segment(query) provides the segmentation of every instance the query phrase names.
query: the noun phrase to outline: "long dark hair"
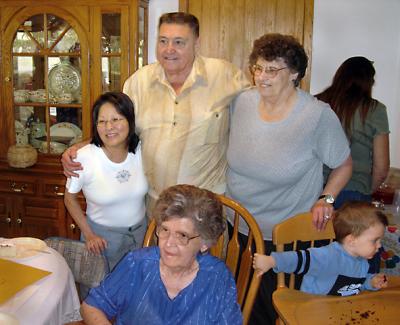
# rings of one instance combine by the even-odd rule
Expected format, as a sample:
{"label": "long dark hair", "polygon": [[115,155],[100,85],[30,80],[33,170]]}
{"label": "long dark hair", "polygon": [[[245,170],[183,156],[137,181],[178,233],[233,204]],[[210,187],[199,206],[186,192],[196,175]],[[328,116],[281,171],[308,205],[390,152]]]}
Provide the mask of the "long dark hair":
{"label": "long dark hair", "polygon": [[364,57],[358,56],[352,57],[344,61],[335,73],[331,86],[316,96],[319,99],[329,104],[336,113],[342,124],[347,135],[350,136],[355,113],[360,107],[360,112],[362,124],[364,125],[369,109],[374,110],[378,102],[371,97],[372,89],[374,82],[375,70],[371,61]]}
{"label": "long dark hair", "polygon": [[103,147],[103,142],[100,137],[98,133],[97,126],[98,117],[101,106],[108,103],[114,106],[117,112],[126,118],[128,122],[129,126],[129,131],[127,139],[128,148],[128,152],[136,153],[135,151],[139,142],[139,138],[135,132],[135,124],[134,105],[130,98],[126,94],[119,92],[106,92],[98,97],[93,106],[92,118],[93,122],[92,127],[92,133],[93,135],[91,143],[99,147]]}

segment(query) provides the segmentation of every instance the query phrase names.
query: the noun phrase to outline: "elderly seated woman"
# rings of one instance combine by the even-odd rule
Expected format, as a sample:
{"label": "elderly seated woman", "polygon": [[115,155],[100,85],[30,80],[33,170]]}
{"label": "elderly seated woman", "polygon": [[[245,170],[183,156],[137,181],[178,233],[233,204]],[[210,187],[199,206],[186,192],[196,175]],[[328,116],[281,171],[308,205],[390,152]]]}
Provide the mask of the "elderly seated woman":
{"label": "elderly seated woman", "polygon": [[224,230],[225,224],[222,214],[222,206],[218,199],[212,192],[189,185],[177,185],[164,190],[156,204],[153,215],[157,224],[158,247],[150,247],[130,252],[121,260],[112,273],[107,276],[100,286],[91,290],[81,309],[84,320],[87,324],[110,324],[111,319],[117,324],[242,324],[242,317],[237,300],[236,286],[232,275],[223,262],[207,253],[209,248],[215,243]]}

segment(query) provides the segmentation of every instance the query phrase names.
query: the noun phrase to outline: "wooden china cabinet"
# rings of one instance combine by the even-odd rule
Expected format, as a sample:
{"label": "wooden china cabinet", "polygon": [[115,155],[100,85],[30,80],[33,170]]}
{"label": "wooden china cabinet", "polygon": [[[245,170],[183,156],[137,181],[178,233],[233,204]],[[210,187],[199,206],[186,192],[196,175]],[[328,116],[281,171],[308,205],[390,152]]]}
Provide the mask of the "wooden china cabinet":
{"label": "wooden china cabinet", "polygon": [[[60,154],[72,144],[91,136],[91,106],[98,95],[106,91],[121,90],[124,82],[135,70],[147,63],[147,36],[148,0],[67,0],[35,1],[1,0],[0,5],[0,142],[0,237],[30,236],[40,238],[52,236],[79,237],[79,231],[65,208],[63,200],[65,181],[60,162]],[[12,168],[7,165],[7,148],[18,143],[32,145],[38,152],[38,161],[34,166],[26,168]]]}

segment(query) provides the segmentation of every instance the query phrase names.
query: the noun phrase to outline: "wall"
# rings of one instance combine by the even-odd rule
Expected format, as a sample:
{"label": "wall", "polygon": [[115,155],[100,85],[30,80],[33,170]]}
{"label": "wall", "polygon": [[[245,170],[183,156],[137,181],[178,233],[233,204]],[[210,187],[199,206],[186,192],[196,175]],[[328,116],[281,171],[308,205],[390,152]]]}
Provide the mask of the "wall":
{"label": "wall", "polygon": [[400,64],[400,0],[314,0],[314,21],[311,84],[310,92],[314,94],[323,90],[329,85],[338,66],[348,57],[362,55],[373,61],[376,72],[375,85],[373,89],[373,97],[384,103],[387,107],[389,117],[391,166],[400,167]]}
{"label": "wall", "polygon": [[158,20],[161,15],[166,12],[171,12],[178,11],[179,7],[179,0],[150,0],[149,5],[149,21],[148,54],[148,62],[151,63],[156,61],[155,55],[155,51],[157,36]]}
{"label": "wall", "polygon": [[[373,91],[373,96],[385,104],[388,108],[389,124],[391,132],[390,137],[390,143],[391,165],[400,168],[400,32],[400,20],[398,16],[400,12],[400,0],[314,0],[314,21],[311,81],[311,93],[315,94],[321,91],[329,85],[336,69],[347,57],[358,55],[363,55],[374,61],[374,65],[376,69],[376,82]],[[177,11],[179,6],[179,0],[150,0],[149,39],[149,62],[155,62],[155,46],[158,17],[164,12]]]}

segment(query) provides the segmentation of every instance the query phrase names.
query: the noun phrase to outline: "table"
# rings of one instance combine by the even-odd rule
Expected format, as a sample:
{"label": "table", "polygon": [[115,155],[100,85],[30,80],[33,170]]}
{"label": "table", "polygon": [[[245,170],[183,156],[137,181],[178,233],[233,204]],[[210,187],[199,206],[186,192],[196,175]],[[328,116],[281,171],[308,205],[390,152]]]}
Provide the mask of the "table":
{"label": "table", "polygon": [[378,291],[364,291],[358,295],[347,297],[313,295],[296,290],[284,288],[276,290],[273,294],[274,305],[280,317],[284,320],[285,324],[293,325],[324,324],[328,325],[339,324],[398,324],[399,320],[398,312],[399,306],[395,301],[400,301],[400,277],[394,276],[388,276],[389,287]]}
{"label": "table", "polygon": [[72,273],[64,259],[59,253],[52,249],[47,247],[46,250],[51,254],[41,253],[31,257],[20,259],[10,259],[16,262],[45,270],[53,273],[20,291],[14,296],[0,306],[0,311],[11,314],[18,319],[21,325],[56,325],[74,321],[78,321],[82,319],[79,312],[80,307],[80,303]]}
{"label": "table", "polygon": [[381,272],[387,274],[396,275],[400,276],[400,215],[394,212],[390,205],[384,209],[388,212],[387,214],[389,223],[389,227],[386,227],[384,236],[381,242],[382,246],[380,250],[381,252]]}

